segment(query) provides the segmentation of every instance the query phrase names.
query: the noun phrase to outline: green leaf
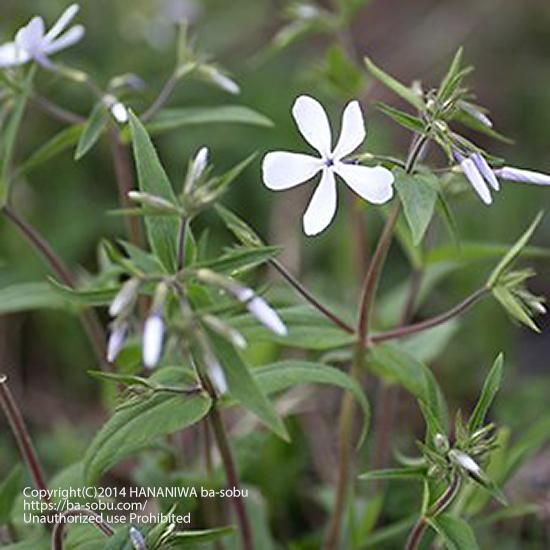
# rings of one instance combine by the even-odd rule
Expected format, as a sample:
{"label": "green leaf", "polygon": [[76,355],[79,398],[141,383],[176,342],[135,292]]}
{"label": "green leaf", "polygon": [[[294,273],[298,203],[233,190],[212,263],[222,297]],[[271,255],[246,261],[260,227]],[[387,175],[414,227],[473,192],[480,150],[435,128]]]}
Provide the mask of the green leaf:
{"label": "green leaf", "polygon": [[395,168],[394,172],[396,176],[395,181],[395,186],[404,209],[404,213],[411,231],[413,244],[415,246],[419,246],[433,216],[435,205],[437,198],[437,179],[433,174],[421,172],[413,175],[408,174],[400,168]]}
{"label": "green leaf", "polygon": [[[124,458],[151,445],[160,437],[180,430],[197,422],[207,414],[211,405],[211,399],[205,394],[186,396],[159,393],[148,397],[144,397],[118,410],[106,423],[95,437],[87,451],[84,460],[86,481],[92,483],[100,477],[102,473]],[[162,368],[151,376],[151,382],[171,385],[189,382],[189,376],[180,368]]]}
{"label": "green leaf", "polygon": [[369,71],[372,75],[395,93],[401,97],[420,111],[424,109],[424,103],[421,97],[414,91],[410,88],[404,85],[378,67],[367,57],[365,57],[365,62]]}
{"label": "green leaf", "polygon": [[234,532],[235,528],[231,526],[217,528],[204,530],[191,530],[174,533],[169,539],[167,544],[169,549],[183,549],[188,548],[195,549],[197,545],[202,545],[211,542],[219,541],[221,539]]}
{"label": "green leaf", "polygon": [[236,123],[267,127],[273,126],[272,121],[265,116],[249,108],[243,106],[229,105],[228,106],[208,107],[207,108],[195,107],[171,109],[165,109],[159,112],[157,116],[147,125],[147,130],[153,135],[161,133],[184,126],[195,125],[200,125],[214,123]]}
{"label": "green leaf", "polygon": [[20,465],[15,465],[10,472],[0,485],[0,525],[6,524],[10,521],[12,512],[15,502],[21,491],[23,479],[23,471]]}
{"label": "green leaf", "polygon": [[426,467],[405,467],[403,468],[397,468],[369,471],[359,475],[359,479],[366,481],[373,480],[387,479],[396,480],[423,480],[426,474]]}
{"label": "green leaf", "polygon": [[383,113],[391,118],[400,125],[410,130],[419,134],[423,134],[425,131],[425,125],[421,119],[415,116],[380,102],[376,102],[376,107]]}
{"label": "green leaf", "polygon": [[0,314],[10,313],[40,309],[63,309],[65,305],[64,301],[54,289],[47,282],[27,282],[25,283],[17,283],[0,289]]}
{"label": "green leaf", "polygon": [[459,78],[461,71],[463,52],[463,48],[459,47],[447,72],[440,85],[438,92],[438,98],[442,104],[443,103],[452,96],[460,82],[461,78]]}
{"label": "green leaf", "polygon": [[65,151],[77,144],[83,131],[83,125],[74,125],[64,129],[55,135],[35,151],[17,170],[17,175],[22,175],[27,173],[48,160]]}
{"label": "green leaf", "polygon": [[35,536],[13,544],[4,545],[1,547],[5,550],[51,550],[50,536],[36,535]]}
{"label": "green leaf", "polygon": [[395,344],[384,344],[373,347],[370,351],[371,357],[370,364],[373,369],[391,382],[395,382],[399,384],[416,397],[426,420],[429,434],[442,433],[447,433],[448,419],[448,414],[443,395],[430,369],[421,362]]}
{"label": "green leaf", "polygon": [[518,298],[508,289],[504,287],[497,286],[492,289],[492,294],[508,313],[513,318],[526,326],[535,332],[540,333],[540,329],[532,319],[529,312]]}
{"label": "green leaf", "polygon": [[256,318],[247,313],[233,318],[230,322],[232,326],[240,331],[251,341],[263,341],[274,342],[283,346],[315,350],[327,350],[348,345],[354,342],[354,336],[345,332],[331,323],[316,310],[309,306],[294,306],[292,307],[277,309],[278,313],[288,329],[288,334],[284,336],[279,336],[259,323]]}
{"label": "green leaf", "polygon": [[474,410],[468,422],[468,430],[472,434],[483,426],[487,413],[499,389],[502,377],[503,361],[503,356],[501,353],[495,361],[485,380],[481,393]]}
{"label": "green leaf", "polygon": [[276,412],[273,406],[254,378],[246,364],[231,344],[221,337],[211,332],[209,336],[217,358],[221,365],[227,378],[229,392],[241,405],[255,414],[268,428],[285,440],[289,441],[289,436],[284,424]]}
{"label": "green leaf", "polygon": [[85,289],[74,289],[63,284],[50,277],[49,281],[51,285],[50,289],[60,298],[63,298],[76,305],[87,306],[105,306],[110,304],[120,289],[120,287],[97,288]]}
{"label": "green leaf", "polygon": [[543,213],[539,212],[532,223],[497,265],[491,274],[487,282],[487,286],[491,288],[496,285],[500,277],[513,263],[522,252],[542,219]]}
{"label": "green leaf", "polygon": [[85,124],[79,139],[75,154],[75,160],[78,161],[90,151],[99,139],[104,130],[108,124],[109,116],[102,102],[98,102],[94,107],[89,118]]}
{"label": "green leaf", "polygon": [[234,276],[243,272],[254,268],[272,259],[278,255],[281,247],[271,246],[269,247],[255,248],[251,249],[239,248],[232,249],[225,254],[217,258],[197,263],[195,268],[206,267],[214,271],[229,274]]}
{"label": "green leaf", "polygon": [[32,83],[36,69],[36,65],[33,65],[29,71],[23,85],[23,89],[16,101],[9,121],[0,144],[2,157],[0,169],[0,209],[8,202],[10,190],[11,176],[10,172],[17,139],[20,127],[28,100],[32,89]]}
{"label": "green leaf", "polygon": [[255,369],[253,374],[259,386],[267,395],[281,391],[300,384],[326,384],[336,386],[350,392],[358,402],[364,414],[364,426],[360,440],[362,442],[368,431],[371,415],[370,406],[359,384],[348,375],[340,370],[326,365],[305,361],[288,360],[266,365]]}
{"label": "green leaf", "polygon": [[224,206],[217,204],[215,207],[217,213],[222,219],[226,226],[242,244],[250,247],[265,246],[263,241],[251,227],[243,220]]}
{"label": "green leaf", "polygon": [[[147,132],[139,120],[134,114],[130,112],[130,127],[140,190],[165,199],[174,204],[177,202],[173,189],[161,164],[153,144]],[[148,239],[152,250],[168,272],[176,271],[177,244],[179,225],[178,219],[154,216],[146,216],[145,221]]]}
{"label": "green leaf", "polygon": [[446,546],[450,550],[478,550],[479,548],[474,533],[469,524],[460,518],[446,514],[441,514],[436,517],[428,519],[429,524],[440,534],[444,541]]}

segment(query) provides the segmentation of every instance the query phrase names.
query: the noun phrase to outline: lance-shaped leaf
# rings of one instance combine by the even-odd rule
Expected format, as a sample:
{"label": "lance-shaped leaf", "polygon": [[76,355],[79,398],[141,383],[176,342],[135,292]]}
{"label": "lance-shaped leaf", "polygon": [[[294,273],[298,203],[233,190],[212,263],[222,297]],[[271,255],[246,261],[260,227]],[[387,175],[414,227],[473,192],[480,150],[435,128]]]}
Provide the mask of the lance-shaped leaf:
{"label": "lance-shaped leaf", "polygon": [[103,103],[99,102],[95,106],[92,111],[89,118],[85,124],[79,139],[74,158],[78,161],[90,151],[97,142],[101,136],[108,123],[109,115]]}
{"label": "lance-shaped leaf", "polygon": [[[158,156],[154,146],[147,132],[139,120],[134,114],[130,112],[130,126],[140,191],[161,197],[174,204],[177,202],[174,192]],[[148,239],[151,248],[158,257],[163,266],[169,273],[176,270],[177,244],[179,225],[178,220],[170,217],[146,216],[145,221]]]}
{"label": "lance-shaped leaf", "polygon": [[273,122],[265,116],[247,107],[232,105],[215,107],[201,108],[194,107],[171,109],[165,109],[159,112],[157,116],[151,122],[147,124],[147,130],[153,135],[176,129],[180,127],[192,125],[200,125],[216,123],[234,123],[257,126],[269,127],[273,126]]}
{"label": "lance-shaped leaf", "polygon": [[245,362],[230,343],[223,338],[209,331],[209,336],[217,359],[220,363],[226,377],[230,395],[240,402],[242,406],[254,413],[268,428],[285,440],[289,440],[289,435],[282,421],[276,412],[273,406],[260,387]]}
{"label": "lance-shaped leaf", "polygon": [[399,168],[394,169],[395,179],[395,186],[400,199],[403,205],[405,215],[412,234],[412,241],[414,246],[419,246],[433,216],[435,205],[437,198],[437,178],[432,174],[428,172],[422,172],[412,175]]}
{"label": "lance-shaped leaf", "polygon": [[364,473],[359,476],[359,479],[366,481],[375,480],[414,480],[416,481],[424,479],[426,474],[426,467],[420,467],[408,467],[377,470],[369,471]]}
{"label": "lance-shaped leaf", "polygon": [[369,71],[372,75],[395,93],[419,110],[423,110],[424,106],[424,103],[421,97],[412,89],[406,86],[378,67],[367,57],[365,57],[365,62]]}
{"label": "lance-shaped leaf", "polygon": [[183,549],[194,549],[197,545],[201,546],[205,544],[218,541],[234,532],[235,528],[231,526],[217,528],[204,530],[188,530],[175,533],[169,537],[166,543],[170,550]]}
{"label": "lance-shaped leaf", "polygon": [[512,291],[505,287],[497,286],[492,289],[492,294],[508,313],[513,318],[526,326],[535,332],[540,333],[541,331],[531,317],[530,311]]}
{"label": "lance-shaped leaf", "polygon": [[4,206],[8,200],[10,191],[10,185],[12,178],[10,172],[17,139],[20,127],[28,100],[32,90],[32,83],[36,69],[34,65],[29,71],[23,85],[23,88],[15,103],[10,119],[3,134],[3,138],[0,143],[0,151],[1,155],[0,168],[0,208]]}
{"label": "lance-shaped leaf", "polygon": [[542,212],[539,212],[532,223],[506,254],[491,273],[487,282],[487,286],[491,288],[496,285],[503,274],[514,262],[524,249],[542,219]]}
{"label": "lance-shaped leaf", "polygon": [[33,310],[40,309],[62,309],[66,307],[66,304],[60,295],[46,282],[26,282],[24,283],[16,283],[0,289],[0,314]]}
{"label": "lance-shaped leaf", "polygon": [[198,269],[204,267],[220,273],[226,273],[233,276],[263,264],[276,257],[280,251],[280,247],[272,246],[251,249],[242,247],[231,249],[225,254],[215,259],[198,262],[195,267]]}
{"label": "lance-shaped leaf", "polygon": [[364,416],[364,426],[359,440],[360,444],[365,438],[369,428],[371,412],[369,403],[360,386],[350,376],[338,369],[321,364],[305,361],[288,360],[266,365],[255,370],[254,376],[259,385],[267,395],[278,392],[297,385],[306,384],[319,384],[336,386],[350,392],[359,404]]}
{"label": "lance-shaped leaf", "polygon": [[468,431],[472,434],[483,426],[487,413],[499,389],[502,377],[503,361],[503,356],[501,353],[495,361],[486,379],[476,406],[468,422]]}
{"label": "lance-shaped leaf", "polygon": [[[186,395],[159,393],[148,396],[143,396],[121,408],[110,418],[97,434],[86,452],[84,460],[86,480],[91,483],[99,478],[101,474],[124,458],[155,443],[159,437],[178,431],[199,421],[208,413],[212,400],[203,393],[190,396]],[[152,375],[151,381],[158,384],[179,385],[184,386],[194,382],[183,369],[170,367],[159,370]]]}
{"label": "lance-shaped leaf", "polygon": [[0,485],[0,525],[5,525],[11,520],[11,516],[14,504],[22,489],[23,479],[23,472],[20,465],[16,465],[10,472]]}
{"label": "lance-shaped leaf", "polygon": [[375,345],[371,350],[371,365],[373,369],[391,382],[395,382],[401,385],[416,397],[426,421],[428,432],[432,437],[437,433],[447,433],[448,419],[448,412],[443,395],[432,373],[428,367],[398,346],[393,344]]}
{"label": "lance-shaped leaf", "polygon": [[251,227],[242,219],[224,206],[218,204],[215,207],[217,213],[222,219],[226,226],[242,244],[253,247],[265,246],[263,241]]}
{"label": "lance-shaped leaf", "polygon": [[478,550],[479,546],[476,540],[474,533],[469,524],[460,518],[449,514],[441,514],[432,518],[428,518],[428,522],[437,532],[443,539],[448,550]]}
{"label": "lance-shaped leaf", "polygon": [[425,132],[425,125],[421,119],[415,116],[380,102],[376,102],[376,107],[383,113],[391,118],[400,125],[414,132],[421,134]]}

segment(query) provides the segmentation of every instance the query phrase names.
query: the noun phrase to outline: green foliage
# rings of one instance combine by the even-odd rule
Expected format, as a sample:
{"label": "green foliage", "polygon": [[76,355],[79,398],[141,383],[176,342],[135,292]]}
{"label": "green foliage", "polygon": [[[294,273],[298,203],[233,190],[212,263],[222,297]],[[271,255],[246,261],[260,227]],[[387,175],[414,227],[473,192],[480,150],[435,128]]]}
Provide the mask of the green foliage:
{"label": "green foliage", "polygon": [[440,534],[446,546],[450,550],[476,550],[480,547],[477,542],[473,531],[466,521],[460,518],[447,514],[441,514],[428,520],[430,525]]}
{"label": "green foliage", "polygon": [[289,435],[283,423],[270,402],[252,375],[249,368],[230,343],[221,337],[211,333],[210,337],[217,357],[221,364],[227,379],[230,395],[239,401],[241,405],[252,412],[268,427],[275,433],[285,440],[289,440]]}
{"label": "green foliage", "polygon": [[57,292],[47,282],[30,282],[26,283],[18,283],[10,285],[0,289],[0,313],[6,314],[7,313],[27,311],[46,308],[62,309],[64,306],[64,302]]}
{"label": "green foliage", "polygon": [[109,115],[103,103],[99,102],[95,106],[91,113],[89,118],[85,124],[80,136],[75,153],[75,160],[79,160],[87,154],[99,140],[109,121]]}
{"label": "green foliage", "polygon": [[495,361],[485,380],[481,393],[475,408],[468,422],[468,429],[471,434],[481,428],[484,422],[488,411],[500,387],[502,377],[503,361],[503,357],[501,353]]}
{"label": "green foliage", "polygon": [[[211,405],[211,399],[204,394],[186,396],[161,393],[157,394],[144,397],[138,395],[130,400],[109,419],[95,437],[87,451],[84,459],[86,480],[91,483],[97,480],[105,471],[124,458],[156,442],[160,437],[180,430],[197,422],[207,414]],[[183,370],[176,368],[165,368],[154,373],[152,379],[156,382],[164,384],[179,384],[189,382],[189,378]]]}
{"label": "green foliage", "polygon": [[[161,164],[156,151],[145,129],[139,120],[134,114],[130,112],[130,127],[140,190],[162,198],[175,204],[176,198],[169,180]],[[178,227],[178,221],[171,218],[152,216],[146,216],[145,221],[149,243],[153,251],[160,261],[167,272],[173,272],[176,268],[176,254]]]}
{"label": "green foliage", "polygon": [[0,485],[0,525],[6,524],[10,521],[12,512],[16,499],[19,495],[22,489],[23,481],[23,471],[20,465],[16,465],[10,472]]}
{"label": "green foliage", "polygon": [[433,215],[437,197],[437,178],[432,174],[428,172],[420,172],[414,175],[408,174],[400,168],[394,169],[395,179],[394,184],[404,209],[404,213],[412,234],[412,242],[414,246],[418,246],[421,242],[429,225]]}

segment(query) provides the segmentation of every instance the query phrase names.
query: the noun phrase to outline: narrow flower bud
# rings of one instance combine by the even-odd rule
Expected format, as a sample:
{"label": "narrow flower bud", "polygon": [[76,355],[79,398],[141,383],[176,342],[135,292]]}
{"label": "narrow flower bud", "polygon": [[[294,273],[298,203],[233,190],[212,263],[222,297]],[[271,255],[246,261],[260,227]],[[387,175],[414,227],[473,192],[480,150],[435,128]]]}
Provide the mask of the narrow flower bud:
{"label": "narrow flower bud", "polygon": [[208,362],[208,372],[211,380],[217,392],[221,395],[225,394],[228,389],[227,381],[225,375],[221,366],[218,361],[212,360]]}
{"label": "narrow flower bud", "polygon": [[479,122],[483,125],[489,128],[493,128],[493,123],[487,115],[473,105],[467,102],[459,101],[459,106],[464,112],[468,114]]}
{"label": "narrow flower bud", "polygon": [[157,365],[161,357],[164,335],[164,323],[161,315],[157,313],[152,313],[146,320],[144,325],[142,351],[144,364],[148,368],[152,368]]}
{"label": "narrow flower bud", "polygon": [[107,361],[110,363],[114,362],[119,353],[123,346],[127,335],[128,325],[125,323],[121,323],[113,328],[109,336],[107,348]]}
{"label": "narrow flower bud", "polygon": [[200,67],[200,71],[206,79],[220,88],[225,91],[232,94],[236,95],[240,93],[240,88],[237,83],[221,72],[215,67],[210,65],[203,65]]}
{"label": "narrow flower bud", "polygon": [[125,282],[111,303],[109,309],[109,313],[111,317],[116,317],[125,309],[132,305],[137,295],[140,283],[139,279],[131,278]]}
{"label": "narrow flower bud", "polygon": [[449,452],[449,456],[450,460],[465,470],[469,474],[477,478],[481,475],[482,471],[478,464],[467,454],[458,450],[454,449]]}
{"label": "narrow flower bud", "polygon": [[239,287],[235,292],[235,296],[242,302],[245,303],[248,310],[257,320],[276,334],[282,336],[286,336],[288,332],[286,327],[281,319],[274,309],[262,298],[256,295],[252,289]]}
{"label": "narrow flower bud", "polygon": [[199,178],[203,173],[207,165],[208,161],[209,152],[207,147],[203,146],[197,153],[193,161],[192,170],[192,175],[195,180]]}
{"label": "narrow flower bud", "polygon": [[490,184],[493,189],[497,191],[500,189],[500,185],[496,176],[494,172],[489,165],[483,155],[479,153],[474,153],[471,157],[479,171],[482,175],[485,180]]}
{"label": "narrow flower bud", "polygon": [[464,174],[474,189],[481,199],[486,205],[490,205],[492,203],[492,199],[490,191],[484,180],[484,179],[472,157],[465,158],[459,153],[455,151],[454,154]]}
{"label": "narrow flower bud", "polygon": [[117,102],[111,106],[110,111],[113,117],[118,123],[122,124],[126,124],[129,119],[129,114],[127,109],[125,105],[121,102]]}
{"label": "narrow flower bud", "polygon": [[167,200],[161,197],[147,193],[142,192],[138,191],[129,191],[127,195],[130,200],[157,210],[168,212],[178,213],[178,208],[173,204]]}
{"label": "narrow flower bud", "polygon": [[204,322],[214,331],[228,340],[235,346],[241,349],[247,348],[247,344],[246,340],[241,333],[225,323],[220,319],[211,315],[205,315],[203,318]]}
{"label": "narrow flower bud", "polygon": [[541,185],[550,185],[550,175],[546,174],[522,169],[506,166],[494,171],[496,175],[506,180],[536,184]]}
{"label": "narrow flower bud", "polygon": [[131,526],[129,530],[129,537],[133,547],[136,550],[146,550],[146,542],[144,537],[142,533],[135,527]]}
{"label": "narrow flower bud", "polygon": [[438,452],[443,453],[444,453],[448,452],[449,448],[449,443],[448,438],[444,435],[440,433],[437,433],[434,437],[434,445]]}

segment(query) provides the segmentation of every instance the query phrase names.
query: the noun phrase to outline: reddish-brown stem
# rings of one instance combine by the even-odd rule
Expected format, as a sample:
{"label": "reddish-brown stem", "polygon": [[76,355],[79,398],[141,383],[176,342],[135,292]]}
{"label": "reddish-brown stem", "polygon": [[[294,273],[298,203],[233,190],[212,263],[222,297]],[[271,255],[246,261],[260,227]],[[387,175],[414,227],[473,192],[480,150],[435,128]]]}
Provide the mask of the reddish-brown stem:
{"label": "reddish-brown stem", "polygon": [[[238,475],[223,420],[215,402],[215,400],[209,414],[209,418],[224,467],[225,472],[228,485],[231,489],[240,487]],[[233,500],[242,541],[242,546],[243,550],[254,550],[252,533],[248,519],[243,497],[241,496],[234,496]]]}
{"label": "reddish-brown stem", "polygon": [[75,510],[67,511],[62,514],[59,522],[57,522],[52,532],[51,543],[51,550],[63,550],[63,541],[65,528],[67,524],[63,519],[70,516],[87,516],[91,518],[91,523],[97,527],[102,533],[108,537],[114,536],[114,532],[110,525],[104,521],[100,515],[88,509]]}
{"label": "reddish-brown stem", "polygon": [[[67,286],[71,288],[76,288],[75,282],[71,273],[67,267],[45,239],[29,224],[14,211],[11,207],[6,205],[2,211],[7,219],[17,227],[20,232],[38,253],[47,263],[59,279]],[[80,318],[83,326],[91,344],[99,364],[105,370],[111,370],[111,365],[105,360],[105,340],[103,328],[97,316],[93,310],[86,310],[81,313]]]}
{"label": "reddish-brown stem", "polygon": [[419,519],[413,528],[406,543],[405,550],[416,550],[428,526],[429,519],[443,513],[452,502],[459,491],[461,486],[461,478],[456,474],[454,474],[450,484],[441,496],[433,505],[427,513]]}
{"label": "reddish-brown stem", "polygon": [[316,299],[307,288],[294,277],[278,260],[272,259],[269,263],[273,266],[290,285],[316,309],[337,326],[349,334],[354,334],[355,330],[348,324]]}
{"label": "reddish-brown stem", "polygon": [[7,383],[7,376],[0,374],[0,404],[6,416],[22,457],[26,465],[34,485],[37,490],[44,491],[45,499],[48,502],[47,491],[47,486],[41,466],[35,451],[28,431],[25,422],[16,402],[12,395]]}
{"label": "reddish-brown stem", "polygon": [[423,321],[391,330],[372,335],[368,339],[370,344],[376,344],[390,340],[397,339],[412,335],[440,325],[458,316],[489,294],[489,289],[485,287],[479,289],[469,296],[464,300],[446,312],[439,315]]}

